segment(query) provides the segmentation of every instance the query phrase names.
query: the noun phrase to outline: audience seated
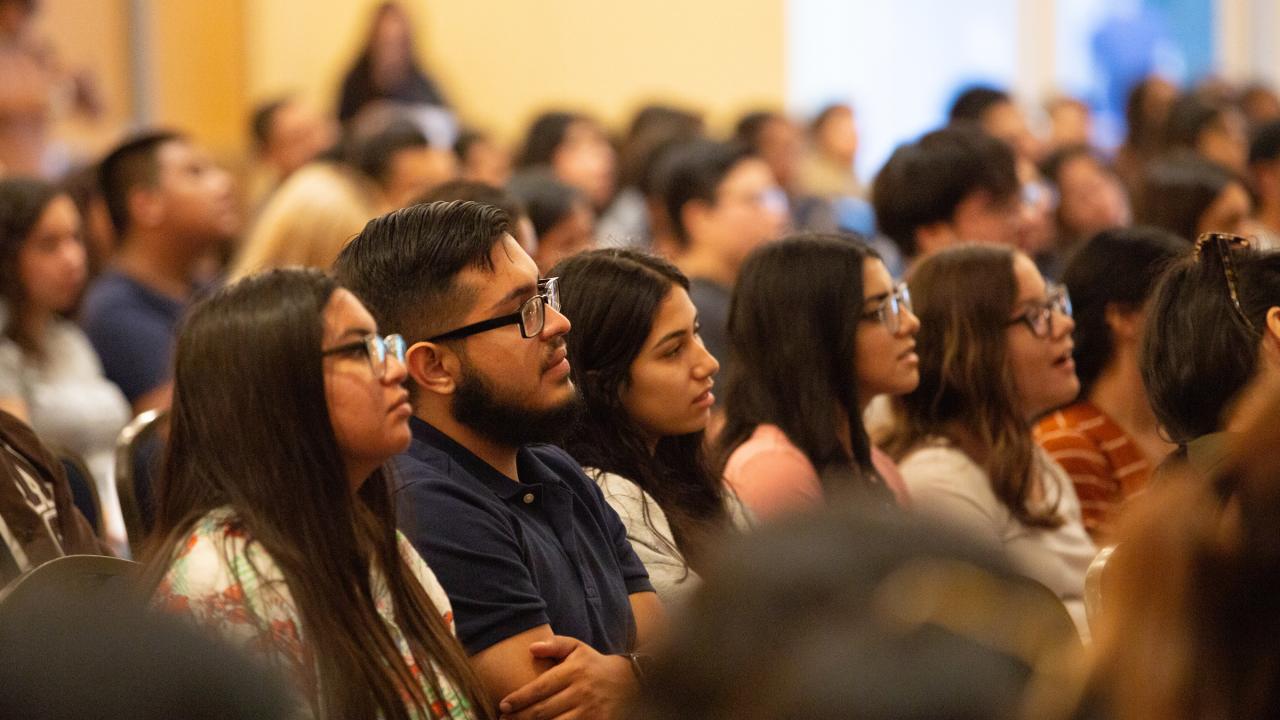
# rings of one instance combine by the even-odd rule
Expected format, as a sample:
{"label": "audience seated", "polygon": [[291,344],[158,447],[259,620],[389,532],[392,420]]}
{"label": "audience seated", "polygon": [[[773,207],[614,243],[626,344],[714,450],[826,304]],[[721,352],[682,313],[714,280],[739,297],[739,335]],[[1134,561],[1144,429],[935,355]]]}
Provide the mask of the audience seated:
{"label": "audience seated", "polygon": [[81,312],[81,324],[100,357],[106,377],[121,388],[136,414],[149,409],[169,406],[172,347],[176,324],[202,283],[198,275],[200,263],[219,246],[229,241],[239,231],[240,217],[230,175],[212,161],[183,134],[154,130],[132,138],[115,148],[100,164],[100,180],[111,219],[121,243],[112,266],[89,286]]}
{"label": "audience seated", "polygon": [[786,192],[791,220],[797,229],[810,231],[828,232],[836,230],[836,219],[831,204],[802,185],[801,173],[804,148],[802,130],[788,117],[776,112],[765,110],[748,113],[739,120],[734,130],[733,141],[743,145],[767,164],[779,186]]}
{"label": "audience seated", "polygon": [[158,496],[158,515],[146,577],[159,609],[187,616],[232,644],[257,655],[291,679],[301,714],[308,717],[492,717],[480,686],[452,632],[449,600],[420,556],[394,529],[394,497],[384,463],[408,445],[410,407],[405,389],[404,342],[399,336],[380,336],[375,321],[355,297],[318,271],[282,270],[251,277],[231,285],[193,308],[179,336],[169,439]]}
{"label": "audience seated", "polygon": [[1212,234],[1200,238],[1193,253],[1167,270],[1152,296],[1143,341],[1141,362],[1142,376],[1151,405],[1167,437],[1180,447],[1172,458],[1187,460],[1195,470],[1208,475],[1222,462],[1228,434],[1242,429],[1237,407],[1242,391],[1252,381],[1265,388],[1280,381],[1280,254],[1251,250],[1243,237]]}
{"label": "audience seated", "polygon": [[1246,231],[1253,204],[1244,180],[1227,169],[1184,150],[1153,162],[1147,171],[1142,193],[1135,207],[1135,221],[1139,224],[1155,226],[1173,233],[1190,242],[1206,231],[1240,234]]}
{"label": "audience seated", "polygon": [[497,207],[503,210],[509,218],[509,231],[520,246],[531,255],[537,250],[539,238],[524,204],[510,192],[485,183],[459,179],[442,184],[416,199],[410,204],[416,204],[465,200],[473,201]]}
{"label": "audience seated", "polygon": [[487,134],[479,131],[469,130],[460,133],[454,145],[454,152],[457,158],[460,180],[484,183],[495,187],[502,187],[510,180],[512,160],[510,152]]}
{"label": "audience seated", "polygon": [[897,148],[875,178],[872,189],[872,200],[879,230],[898,244],[904,258],[911,262],[960,242],[987,242],[1017,247],[1023,229],[1020,189],[1014,154],[1008,145],[974,128],[963,127],[938,130]]}
{"label": "audience seated", "polygon": [[415,198],[457,175],[457,164],[452,152],[446,152],[432,147],[422,126],[406,114],[387,107],[375,107],[368,110],[349,124],[341,153],[344,161],[374,183],[380,191],[379,208],[384,212],[406,206]]}
{"label": "audience seated", "polygon": [[649,690],[629,717],[639,720],[719,720],[805,718],[809,720],[983,720],[1018,717],[1061,720],[1071,716],[1084,686],[1080,646],[1069,621],[1050,593],[1017,575],[1005,559],[965,537],[940,533],[898,516],[871,515],[840,508],[790,518],[737,541],[715,556],[712,570],[673,629],[671,648],[654,663]]}
{"label": "audience seated", "polygon": [[625,527],[577,462],[561,449],[543,443],[562,439],[578,416],[580,402],[571,380],[564,337],[571,325],[560,311],[557,280],[539,277],[536,265],[509,234],[507,213],[495,207],[467,201],[416,205],[375,219],[338,257],[337,277],[363,299],[383,327],[410,338],[406,358],[415,408],[410,449],[397,457],[395,478],[399,525],[436,572],[453,606],[460,640],[501,715],[512,718],[552,717],[564,714],[610,718],[635,690],[637,677],[627,653],[650,647],[662,624],[662,608],[642,564],[627,540]]}
{"label": "audience seated", "polygon": [[333,148],[338,139],[336,123],[331,119],[321,116],[297,98],[287,96],[268,101],[258,106],[251,117],[250,128],[254,152],[262,174],[261,185],[251,200],[255,207],[266,200],[270,192],[295,172]]}
{"label": "audience seated", "polygon": [[29,426],[10,414],[0,409],[0,544],[0,587],[27,571],[47,561],[69,554],[110,554],[97,540],[91,528],[81,513],[74,507],[64,468],[55,455],[41,443]]}
{"label": "audience seated", "polygon": [[700,139],[672,149],[664,162],[662,185],[666,214],[671,220],[677,245],[675,263],[690,280],[689,294],[699,314],[705,346],[727,369],[730,363],[727,333],[731,291],[742,262],[755,247],[779,238],[788,220],[786,197],[767,165],[743,146]]}
{"label": "audience seated", "polygon": [[1129,226],[1131,217],[1128,197],[1122,184],[1093,149],[1085,145],[1070,145],[1059,148],[1049,155],[1041,166],[1041,173],[1047,184],[1056,190],[1057,202],[1055,217],[1054,243],[1051,249],[1035,260],[1047,276],[1059,278],[1072,257],[1086,241],[1103,231]]}
{"label": "audience seated", "polygon": [[824,107],[809,125],[809,148],[802,160],[799,172],[801,186],[811,193],[829,200],[840,198],[859,198],[865,194],[865,189],[857,178],[854,164],[858,148],[858,133],[852,107],[846,104],[837,103]]}
{"label": "audience seated", "polygon": [[1062,288],[1047,285],[1028,256],[1005,247],[969,245],[945,250],[921,262],[908,276],[922,327],[917,339],[920,386],[899,399],[897,425],[889,444],[916,508],[960,527],[973,538],[1003,550],[1023,574],[1047,586],[1065,603],[1083,636],[1087,636],[1083,603],[1084,575],[1097,550],[1083,527],[1080,504],[1069,476],[1033,442],[1032,423],[1037,417],[1076,398],[1079,388],[1072,357],[1070,304]]}
{"label": "audience seated", "polygon": [[433,79],[420,65],[414,43],[410,19],[400,2],[388,1],[380,4],[375,11],[364,43],[355,62],[342,81],[337,117],[344,123],[354,118],[368,105],[376,101],[389,100],[408,105],[424,105],[448,108],[449,104]]}
{"label": "audience seated", "polygon": [[1169,81],[1157,75],[1151,75],[1136,84],[1129,92],[1125,107],[1125,122],[1127,134],[1115,157],[1115,169],[1134,198],[1140,195],[1147,166],[1155,159],[1165,154],[1166,150],[1165,126],[1169,111],[1178,94],[1177,88]]}
{"label": "audience seated", "polygon": [[595,214],[586,196],[575,188],[559,181],[548,172],[541,170],[525,170],[513,177],[507,187],[508,191],[524,205],[535,232],[536,242],[530,253],[542,274],[546,274],[551,267],[565,258],[593,247],[595,243]]}
{"label": "audience seated", "polygon": [[127,542],[114,482],[114,450],[117,435],[130,418],[130,406],[118,388],[103,376],[102,365],[84,333],[63,315],[72,310],[85,285],[86,251],[81,239],[79,214],[69,196],[40,181],[21,179],[0,180],[0,332],[0,407],[29,423],[45,442],[76,454],[87,464],[103,507],[105,532],[116,553],[126,553]]}
{"label": "audience seated", "polygon": [[1249,231],[1257,237],[1259,249],[1280,249],[1280,119],[1261,126],[1256,133],[1250,146],[1249,161],[1249,172],[1250,188],[1256,202],[1255,214]]}
{"label": "audience seated", "polygon": [[1081,387],[1076,402],[1044,417],[1035,428],[1036,440],[1070,475],[1081,503],[1084,526],[1100,545],[1108,540],[1123,503],[1144,488],[1153,469],[1174,448],[1163,435],[1143,389],[1139,357],[1150,295],[1161,273],[1188,250],[1181,238],[1157,229],[1139,227],[1102,232],[1087,242],[1073,258],[1062,279],[1072,299],[1075,324],[1073,357]]}
{"label": "audience seated", "polygon": [[268,269],[292,266],[329,268],[341,249],[376,213],[376,191],[363,177],[343,166],[327,162],[315,162],[295,172],[275,191],[262,209],[238,251],[228,273],[233,280]]}
{"label": "audience seated", "polygon": [[562,311],[575,322],[567,343],[571,379],[583,397],[585,413],[562,444],[598,485],[627,528],[628,539],[647,569],[659,598],[668,606],[679,604],[697,584],[699,571],[706,569],[708,545],[732,526],[745,529],[749,522],[740,502],[713,474],[705,456],[705,433],[715,395],[711,391],[719,365],[700,340],[697,313],[687,294],[688,281],[672,264],[641,252],[617,249],[582,253],[562,262],[549,273],[561,281]]}
{"label": "audience seated", "polygon": [[533,121],[526,134],[522,148],[516,159],[516,167],[520,170],[540,168],[549,170],[554,176],[584,193],[596,211],[603,211],[612,199],[616,189],[616,153],[602,130],[595,121],[584,115],[568,112],[555,111],[542,114]]}
{"label": "audience seated", "polygon": [[977,85],[963,89],[953,101],[948,114],[951,126],[974,124],[991,136],[1008,144],[1020,161],[1037,162],[1041,153],[1037,138],[1031,131],[1025,115],[1006,91],[991,86]]}
{"label": "audience seated", "polygon": [[1065,95],[1058,95],[1050,99],[1044,106],[1049,125],[1042,152],[1047,155],[1067,147],[1093,144],[1095,126],[1092,110],[1087,102],[1079,98]]}
{"label": "audience seated", "polygon": [[762,520],[849,495],[866,502],[909,504],[894,463],[873,448],[860,418],[873,397],[883,393],[895,395],[914,390],[918,379],[914,337],[920,326],[904,284],[895,284],[875,253],[849,236],[796,235],[755,251],[744,265],[735,288],[729,318],[729,343],[734,362],[725,382],[725,423],[717,442],[725,481]]}
{"label": "audience seated", "polygon": [[1248,138],[1245,120],[1238,108],[1230,102],[1217,100],[1205,93],[1189,92],[1176,99],[1170,107],[1166,121],[1164,143],[1168,151],[1182,150],[1191,152],[1234,173],[1245,173],[1248,156]]}

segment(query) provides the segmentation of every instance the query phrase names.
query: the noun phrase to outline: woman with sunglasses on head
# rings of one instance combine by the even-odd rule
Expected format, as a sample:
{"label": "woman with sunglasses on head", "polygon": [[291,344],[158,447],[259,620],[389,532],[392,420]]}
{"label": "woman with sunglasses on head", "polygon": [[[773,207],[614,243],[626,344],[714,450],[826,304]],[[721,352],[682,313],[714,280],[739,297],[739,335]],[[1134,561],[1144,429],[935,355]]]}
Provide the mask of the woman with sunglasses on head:
{"label": "woman with sunglasses on head", "polygon": [[801,234],[757,249],[746,260],[735,287],[729,317],[730,348],[734,363],[725,384],[725,425],[718,442],[725,481],[757,516],[763,519],[849,495],[874,502],[908,504],[893,463],[872,447],[862,421],[863,412],[875,395],[909,393],[918,381],[914,336],[920,328],[904,285],[895,285],[877,254],[848,235]]}
{"label": "woman with sunglasses on head", "polygon": [[[1194,470],[1208,475],[1224,459],[1226,433],[1236,431],[1243,401],[1265,393],[1243,392],[1252,383],[1256,389],[1280,386],[1280,253],[1253,250],[1245,237],[1210,232],[1199,237],[1193,253],[1172,265],[1153,293],[1143,343],[1141,365],[1143,380],[1155,414],[1169,439],[1179,447],[1169,459],[1188,461]],[[1165,473],[1162,464],[1156,479]]]}
{"label": "woman with sunglasses on head", "polygon": [[626,526],[629,541],[648,570],[650,579],[664,604],[678,603],[697,585],[698,572],[704,569],[707,544],[732,526],[744,527],[747,523],[740,503],[713,475],[704,457],[704,435],[714,399],[711,389],[720,364],[702,344],[696,310],[688,296],[688,279],[668,261],[630,250],[600,250],[580,254],[559,263],[551,273],[563,280],[562,311],[574,322],[574,330],[566,339],[572,379],[585,401],[586,413],[565,441],[565,447],[584,467]]}
{"label": "woman with sunglasses on head", "polygon": [[918,388],[897,400],[896,424],[888,443],[916,507],[1005,552],[1024,574],[1050,588],[1064,603],[1082,632],[1086,631],[1083,600],[1084,576],[1097,550],[1083,527],[1080,504],[1069,476],[1033,441],[1032,424],[1038,417],[1075,399],[1079,389],[1072,354],[1070,302],[1063,288],[1046,284],[1030,257],[1007,247],[970,245],[950,248],[919,263],[909,277],[923,328],[918,338],[920,380]]}
{"label": "woman with sunglasses on head", "polygon": [[170,437],[157,496],[157,516],[147,570],[159,607],[186,615],[237,645],[259,654],[293,679],[304,715],[320,718],[466,718],[487,716],[485,696],[452,632],[450,604],[434,575],[394,527],[394,511],[384,463],[408,445],[410,408],[404,388],[403,341],[399,336],[379,337],[374,320],[354,296],[317,271],[287,270],[253,276],[231,285],[192,310],[178,339]]}

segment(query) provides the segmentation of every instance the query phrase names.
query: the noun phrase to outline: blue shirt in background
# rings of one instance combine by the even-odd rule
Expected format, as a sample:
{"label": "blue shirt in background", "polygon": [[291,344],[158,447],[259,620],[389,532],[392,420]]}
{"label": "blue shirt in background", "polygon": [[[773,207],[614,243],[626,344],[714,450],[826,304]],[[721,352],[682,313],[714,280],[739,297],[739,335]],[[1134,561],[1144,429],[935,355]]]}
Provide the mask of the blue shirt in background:
{"label": "blue shirt in background", "polygon": [[186,303],[155,291],[117,271],[111,270],[100,275],[87,290],[81,313],[81,325],[101,360],[105,376],[119,387],[131,403],[170,380],[172,376],[173,348],[177,325],[187,307]]}
{"label": "blue shirt in background", "polygon": [[469,654],[475,654],[514,635],[548,623],[554,633],[583,641],[605,655],[630,651],[636,632],[628,595],[653,590],[644,567],[629,544],[623,524],[573,458],[556,446],[532,445],[518,450],[518,482],[511,480],[429,424],[415,417],[410,420],[414,440],[407,451],[394,459],[398,525],[435,573],[452,602],[458,637]]}

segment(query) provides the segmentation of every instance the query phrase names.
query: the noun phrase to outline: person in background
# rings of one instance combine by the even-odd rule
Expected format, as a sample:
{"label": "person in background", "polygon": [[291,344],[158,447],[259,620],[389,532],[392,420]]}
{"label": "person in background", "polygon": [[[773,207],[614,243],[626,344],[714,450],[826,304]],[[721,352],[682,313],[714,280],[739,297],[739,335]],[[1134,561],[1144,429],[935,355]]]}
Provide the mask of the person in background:
{"label": "person in background", "polygon": [[415,200],[410,205],[460,200],[480,202],[500,208],[505,212],[510,220],[510,231],[519,246],[531,255],[536,252],[539,239],[526,207],[519,199],[505,189],[484,183],[459,179],[443,183]]}
{"label": "person in background", "polygon": [[858,148],[858,132],[852,106],[842,103],[825,106],[815,117],[808,128],[809,148],[803,158],[800,170],[800,184],[809,192],[829,200],[848,197],[859,198],[865,194],[865,189],[857,177],[854,165]]}
{"label": "person in background", "polygon": [[1154,226],[1178,235],[1190,243],[1206,231],[1242,234],[1248,230],[1252,201],[1244,180],[1227,169],[1186,151],[1157,160],[1148,169],[1142,194],[1135,205],[1135,223]]}
{"label": "person in background", "polygon": [[1141,356],[1142,378],[1155,415],[1167,437],[1180,447],[1158,470],[1155,481],[1167,470],[1185,459],[1196,472],[1211,474],[1223,460],[1229,436],[1243,427],[1238,406],[1245,388],[1255,382],[1261,390],[1280,385],[1280,254],[1251,250],[1245,237],[1209,233],[1196,242],[1195,252],[1177,262],[1165,273],[1151,298]]}
{"label": "person in background", "polygon": [[910,504],[894,463],[872,446],[861,418],[872,398],[880,394],[898,395],[915,389],[918,377],[914,338],[920,327],[904,284],[895,284],[874,252],[852,238],[839,235],[795,235],[755,251],[748,259],[735,286],[729,321],[729,341],[734,362],[725,382],[725,423],[716,442],[724,479],[754,514],[763,519],[848,497]]}
{"label": "person in background", "polygon": [[546,274],[560,260],[595,246],[594,213],[587,197],[575,188],[559,181],[547,171],[529,170],[515,175],[506,188],[524,206],[536,234],[536,245],[530,253],[542,274]]}
{"label": "person in background", "polygon": [[503,187],[510,180],[512,169],[511,153],[486,133],[474,130],[464,130],[459,135],[453,146],[459,169],[459,179],[471,182],[480,182],[495,187]]}
{"label": "person in background", "polygon": [[406,356],[414,410],[410,448],[395,459],[399,526],[436,572],[453,605],[459,637],[493,704],[503,716],[517,719],[554,716],[614,717],[637,690],[639,660],[630,654],[647,652],[665,625],[662,607],[616,513],[573,457],[549,443],[563,438],[581,412],[564,341],[571,324],[559,310],[558,280],[540,277],[535,264],[508,233],[509,218],[499,207],[470,201],[423,203],[374,219],[338,258],[335,274],[366,302],[383,327],[411,338]]}
{"label": "person in background", "polygon": [[1058,200],[1055,215],[1055,238],[1052,248],[1035,259],[1045,276],[1059,278],[1073,255],[1082,244],[1100,232],[1129,225],[1131,217],[1129,201],[1122,184],[1092,148],[1086,145],[1062,146],[1050,154],[1042,164],[1041,173],[1048,185],[1056,190]]}
{"label": "person in background", "polygon": [[376,189],[362,177],[344,166],[326,162],[315,162],[293,173],[274,193],[263,207],[232,262],[227,276],[233,280],[268,269],[292,266],[329,268],[341,249],[376,213]]}
{"label": "person in background", "polygon": [[1251,223],[1250,233],[1258,237],[1260,249],[1280,249],[1280,119],[1261,126],[1257,131],[1250,146],[1249,161],[1249,172],[1250,188],[1256,201],[1255,213]]}
{"label": "person in background", "polygon": [[1076,402],[1046,415],[1035,427],[1035,439],[1071,477],[1080,500],[1085,528],[1100,546],[1111,539],[1115,522],[1126,500],[1144,489],[1153,470],[1173,448],[1163,435],[1143,388],[1139,357],[1147,316],[1147,301],[1162,271],[1189,249],[1179,237],[1155,228],[1136,227],[1102,232],[1083,245],[1067,267],[1062,279],[1072,299],[1075,324],[1073,357],[1081,390]]}
{"label": "person in background", "polygon": [[1033,441],[1033,422],[1042,415],[1073,400],[1080,390],[1072,355],[1070,302],[1063,288],[1047,285],[1029,257],[1010,248],[990,245],[968,245],[947,249],[922,261],[908,276],[922,328],[917,337],[920,382],[915,390],[897,399],[896,426],[886,448],[895,456],[914,505],[922,512],[950,524],[977,541],[1003,551],[1021,573],[1049,588],[1066,606],[1083,637],[1089,635],[1084,612],[1084,575],[1097,550],[1083,526],[1080,503],[1070,477]]}
{"label": "person in background", "polygon": [[357,116],[366,105],[381,100],[388,100],[407,105],[423,105],[448,108],[449,104],[434,80],[421,66],[413,40],[412,26],[408,15],[400,2],[383,2],[375,9],[366,39],[355,62],[342,81],[337,117],[344,124]]}
{"label": "person in background", "polygon": [[571,376],[585,403],[585,415],[562,444],[598,485],[627,528],[628,539],[648,571],[656,592],[667,607],[680,605],[697,584],[711,545],[734,526],[745,530],[748,521],[740,503],[713,474],[705,457],[705,434],[714,398],[712,388],[719,364],[700,341],[697,313],[687,294],[688,280],[669,262],[631,250],[609,249],[579,254],[559,263],[549,274],[563,281],[562,308],[574,321],[574,330],[567,339]]}
{"label": "person in background", "polygon": [[1165,127],[1170,109],[1178,94],[1176,86],[1161,77],[1152,75],[1138,83],[1129,91],[1125,108],[1126,137],[1115,156],[1115,169],[1124,182],[1132,198],[1140,196],[1147,167],[1154,159],[1163,155],[1166,150]]}
{"label": "person in background", "polygon": [[908,264],[949,246],[963,242],[985,242],[1017,247],[1023,228],[1020,187],[1014,153],[1007,144],[971,127],[940,129],[897,148],[875,178],[872,189],[872,201],[879,230],[895,242]]}
{"label": "person in background", "polygon": [[1203,93],[1186,93],[1173,102],[1165,126],[1165,144],[1167,151],[1189,151],[1234,173],[1243,173],[1247,170],[1248,140],[1246,121],[1237,106],[1225,101],[1218,101]]}
{"label": "person in background", "polygon": [[527,131],[522,148],[516,159],[515,165],[518,171],[536,168],[548,169],[557,179],[580,190],[589,200],[597,212],[605,209],[613,198],[616,188],[616,153],[600,126],[593,120],[582,114],[552,110],[536,117]]}
{"label": "person in background", "polygon": [[452,151],[441,151],[431,146],[421,126],[407,115],[387,108],[372,108],[349,125],[343,144],[342,157],[345,163],[359,171],[377,186],[380,195],[379,210],[385,212],[407,206],[412,200],[433,188],[457,177],[457,163]]}
{"label": "person in background", "polygon": [[1094,131],[1092,112],[1088,104],[1079,98],[1063,95],[1050,99],[1044,106],[1049,122],[1049,130],[1044,147],[1045,151],[1051,153],[1066,147],[1092,144]]}
{"label": "person in background", "polygon": [[701,319],[702,337],[709,351],[727,368],[730,363],[727,332],[731,291],[741,265],[750,251],[781,236],[788,220],[786,194],[777,184],[767,164],[741,145],[698,139],[672,149],[664,162],[662,185],[665,206],[678,246],[674,262],[690,280],[690,295]]}
{"label": "person in background", "polygon": [[296,97],[286,96],[264,102],[255,109],[250,120],[250,132],[254,153],[261,175],[250,201],[252,207],[259,207],[267,198],[271,192],[295,172],[333,148],[338,139],[338,130],[333,120],[321,116]]}
{"label": "person in background", "polygon": [[317,270],[276,270],[235,282],[192,309],[178,341],[170,437],[158,490],[155,538],[142,578],[159,610],[186,616],[225,641],[260,658],[289,679],[304,716],[319,718],[491,718],[484,694],[451,630],[451,606],[433,573],[394,526],[395,506],[385,462],[408,445],[411,408],[404,387],[403,338],[379,335],[376,323],[354,295]]}
{"label": "person in background", "polygon": [[184,135],[166,131],[152,131],[133,137],[115,148],[100,163],[99,176],[108,211],[121,244],[112,265],[90,285],[82,305],[80,323],[102,362],[105,375],[123,391],[135,415],[151,408],[165,408],[169,405],[172,347],[177,322],[200,288],[199,265],[211,252],[230,241],[239,232],[241,217],[230,176]]}
{"label": "person in background", "polygon": [[829,202],[802,185],[802,164],[804,149],[803,132],[791,118],[768,109],[746,113],[735,126],[733,141],[743,145],[768,165],[778,184],[787,194],[791,222],[797,229],[822,232],[834,231],[836,227],[834,212]]}
{"label": "person in background", "polygon": [[0,333],[0,407],[30,424],[43,441],[77,455],[88,466],[102,506],[104,533],[116,554],[127,554],[128,545],[115,483],[115,439],[130,418],[130,406],[118,388],[103,376],[102,366],[85,334],[65,316],[73,310],[86,279],[86,252],[81,237],[81,219],[70,196],[41,181],[15,178],[0,180]]}

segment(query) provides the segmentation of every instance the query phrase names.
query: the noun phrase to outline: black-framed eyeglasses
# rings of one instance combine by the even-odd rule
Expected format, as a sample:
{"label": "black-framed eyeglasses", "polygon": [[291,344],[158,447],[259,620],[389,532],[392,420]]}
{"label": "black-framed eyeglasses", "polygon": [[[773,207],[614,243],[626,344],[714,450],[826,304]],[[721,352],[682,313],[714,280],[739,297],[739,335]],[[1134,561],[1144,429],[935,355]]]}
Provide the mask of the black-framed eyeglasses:
{"label": "black-framed eyeglasses", "polygon": [[393,356],[403,365],[405,361],[406,344],[402,336],[394,334],[383,337],[370,333],[360,340],[331,348],[326,350],[322,350],[322,356],[361,353],[365,355],[376,379],[381,379],[387,375],[388,358]]}
{"label": "black-framed eyeglasses", "polygon": [[526,339],[538,336],[544,328],[547,305],[558,312],[561,306],[559,296],[558,277],[539,279],[537,286],[537,294],[523,303],[517,312],[477,322],[428,338],[427,342],[438,342],[468,337],[479,333],[513,324],[519,324],[521,336]]}
{"label": "black-framed eyeglasses", "polygon": [[1072,304],[1066,287],[1055,283],[1047,283],[1047,300],[1043,303],[1037,303],[1007,323],[1011,326],[1024,322],[1036,338],[1048,338],[1054,334],[1054,314],[1059,313],[1068,317],[1072,317]]}
{"label": "black-framed eyeglasses", "polygon": [[1250,330],[1256,334],[1257,330],[1245,312],[1239,298],[1237,277],[1232,256],[1233,251],[1250,249],[1252,245],[1250,238],[1238,235],[1225,233],[1204,233],[1198,237],[1195,246],[1195,252],[1198,259],[1203,258],[1205,246],[1213,246],[1223,266],[1229,297],[1236,312]]}
{"label": "black-framed eyeglasses", "polygon": [[864,312],[861,316],[862,320],[880,322],[890,334],[896,335],[901,328],[904,314],[912,311],[912,303],[910,293],[906,282],[900,282],[880,301],[874,309]]}

